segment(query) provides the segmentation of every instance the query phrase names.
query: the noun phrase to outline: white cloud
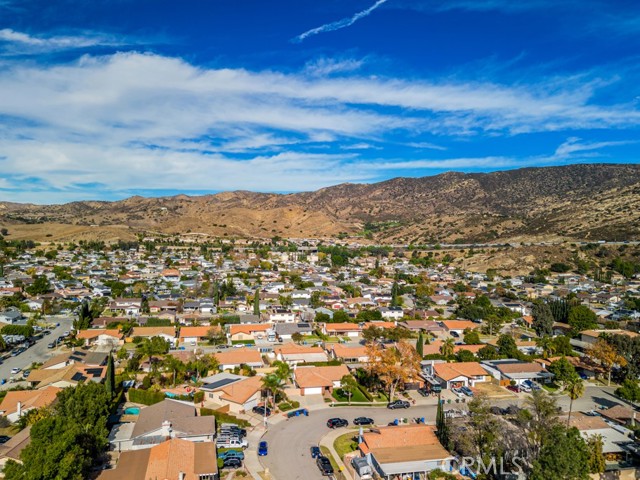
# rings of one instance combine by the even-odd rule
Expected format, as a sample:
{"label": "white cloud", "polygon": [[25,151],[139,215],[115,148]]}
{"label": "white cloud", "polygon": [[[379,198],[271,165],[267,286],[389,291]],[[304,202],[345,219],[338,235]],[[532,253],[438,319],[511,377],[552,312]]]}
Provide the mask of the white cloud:
{"label": "white cloud", "polygon": [[[299,73],[198,68],[182,60],[149,54],[123,53],[103,57],[86,56],[74,63],[52,66],[7,61],[0,71],[0,140],[2,151],[0,171],[18,177],[38,177],[53,190],[61,190],[76,199],[78,184],[100,183],[110,191],[133,189],[226,190],[239,188],[266,191],[292,191],[313,189],[345,181],[367,181],[379,178],[381,170],[463,168],[508,166],[516,160],[500,156],[475,159],[362,160],[370,146],[393,144],[444,151],[438,144],[411,141],[441,135],[510,135],[519,132],[582,128],[638,127],[640,114],[634,105],[597,106],[591,103],[600,83],[571,78],[561,88],[558,79],[543,84],[508,86],[487,83],[437,82],[343,76],[337,77],[310,76],[306,70]],[[556,156],[608,146],[571,141],[557,150]],[[5,191],[1,196],[11,201],[13,195]]]}
{"label": "white cloud", "polygon": [[601,155],[595,151],[609,147],[621,146],[635,143],[639,143],[636,141],[612,141],[590,142],[582,142],[582,139],[575,137],[570,137],[556,149],[555,154],[556,158],[563,159],[572,157],[577,153],[581,156],[592,156]]}
{"label": "white cloud", "polygon": [[334,31],[351,26],[352,25],[361,19],[369,15],[380,6],[389,0],[377,0],[372,6],[355,14],[351,17],[344,18],[340,20],[322,25],[322,26],[311,29],[299,35],[293,39],[294,42],[299,43],[309,37],[322,33]]}
{"label": "white cloud", "polygon": [[123,45],[123,43],[114,37],[110,36],[93,33],[84,33],[80,35],[40,36],[34,36],[27,33],[16,31],[11,28],[0,29],[0,45],[4,44],[2,49],[7,53],[12,54],[21,53],[40,53],[52,51],[85,48],[97,46],[114,46]]}
{"label": "white cloud", "polygon": [[364,63],[364,60],[358,59],[339,59],[322,57],[309,62],[305,66],[305,72],[312,76],[326,76],[337,73],[344,73],[353,72],[359,70]]}

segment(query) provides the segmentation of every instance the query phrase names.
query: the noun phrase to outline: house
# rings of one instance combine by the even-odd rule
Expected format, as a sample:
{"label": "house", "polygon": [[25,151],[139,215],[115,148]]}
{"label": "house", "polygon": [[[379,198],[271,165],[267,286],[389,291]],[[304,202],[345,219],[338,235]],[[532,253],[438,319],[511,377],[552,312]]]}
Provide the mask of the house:
{"label": "house", "polygon": [[205,379],[205,384],[200,388],[205,394],[205,404],[213,404],[219,406],[227,407],[231,413],[238,414],[250,412],[253,407],[257,406],[260,401],[262,388],[262,377],[257,376],[247,377],[226,373],[222,373]]}
{"label": "house", "polygon": [[433,426],[422,424],[377,427],[374,431],[365,432],[359,445],[359,450],[372,468],[381,478],[388,480],[399,478],[425,478],[427,473],[437,469],[449,472],[454,457],[442,446],[437,437]]}
{"label": "house", "polygon": [[124,335],[117,329],[89,329],[87,330],[82,330],[76,334],[76,338],[85,341],[85,346],[97,345],[98,346],[108,346],[114,348],[124,344]]}
{"label": "house", "polygon": [[101,367],[106,365],[109,353],[101,352],[78,350],[73,351],[62,353],[51,358],[41,365],[40,370],[61,369],[72,364],[76,364],[87,367]]}
{"label": "house", "polygon": [[296,314],[289,309],[279,308],[275,308],[268,311],[269,322],[274,323],[294,323],[296,320]]}
{"label": "house", "polygon": [[137,480],[160,479],[183,480],[219,480],[217,462],[216,449],[207,443],[196,443],[178,438],[173,438],[146,449],[121,452],[116,468],[104,471],[98,476],[98,480]]}
{"label": "house", "polygon": [[32,370],[26,380],[32,387],[42,388],[46,386],[52,386],[62,388],[75,386],[80,383],[85,383],[89,381],[100,383],[103,381],[106,373],[106,367],[90,367],[73,363],[61,368],[42,369]]}
{"label": "house", "polygon": [[346,363],[368,363],[369,358],[366,346],[349,346],[341,344],[333,344],[330,348],[330,354],[332,358],[340,360]]}
{"label": "house", "polygon": [[624,335],[633,338],[640,336],[640,334],[626,330],[618,329],[612,329],[610,330],[586,330],[581,333],[581,341],[587,344],[592,345],[596,343],[602,334],[613,335]]}
{"label": "house", "polygon": [[175,328],[172,326],[161,326],[157,327],[134,327],[130,334],[130,338],[140,337],[145,338],[160,337],[167,341],[171,346],[175,346],[176,339],[175,336]]}
{"label": "house", "polygon": [[272,324],[231,324],[229,327],[229,337],[232,342],[244,342],[251,341],[253,342],[257,339],[266,337],[267,331],[272,328]]}
{"label": "house", "polygon": [[31,424],[24,429],[18,432],[5,443],[0,446],[0,469],[3,469],[7,461],[12,460],[21,463],[20,455],[22,451],[31,442],[30,434]]}
{"label": "house", "polygon": [[26,319],[20,310],[14,307],[10,307],[0,313],[0,323],[3,323],[13,325],[26,323]]}
{"label": "house", "polygon": [[[444,343],[442,340],[435,340],[428,344],[424,345],[423,349],[423,353],[425,356],[430,355],[437,355],[441,354],[441,348]],[[478,351],[486,345],[481,344],[479,345],[471,345],[463,344],[461,345],[454,345],[453,349],[453,353],[456,354],[463,350],[467,350],[477,356]]]}
{"label": "house", "polygon": [[302,335],[307,335],[312,333],[313,329],[310,323],[304,322],[299,323],[279,323],[274,326],[275,334],[277,338],[284,340],[291,340],[294,333],[299,333]]}
{"label": "house", "polygon": [[480,327],[480,324],[467,320],[445,320],[438,323],[450,334],[454,333],[456,334],[461,337],[466,329],[474,330]]}
{"label": "house", "polygon": [[220,332],[221,330],[219,326],[184,326],[180,328],[178,340],[180,344],[189,344],[194,345],[207,340],[212,332]]}
{"label": "house", "polygon": [[622,405],[616,405],[605,410],[599,411],[600,414],[611,421],[619,424],[623,426],[629,426],[637,422],[636,417],[636,412],[630,407]]}
{"label": "house", "polygon": [[334,336],[338,336],[357,337],[362,333],[362,328],[359,324],[346,322],[344,323],[326,323],[322,324],[322,331],[325,335]]}
{"label": "house", "polygon": [[108,307],[112,312],[121,312],[125,315],[130,316],[136,316],[140,314],[142,300],[133,298],[118,298],[111,301]]}
{"label": "house", "polygon": [[381,307],[379,310],[381,313],[383,319],[390,320],[398,321],[404,317],[404,310],[400,307]]}
{"label": "house", "polygon": [[176,269],[165,269],[161,272],[161,276],[164,281],[171,283],[176,283],[180,281],[180,271]]}
{"label": "house", "polygon": [[16,422],[19,418],[30,410],[50,406],[56,399],[58,393],[62,389],[55,387],[49,386],[42,389],[34,390],[27,390],[9,391],[0,404],[0,415],[4,416],[12,423]]}
{"label": "house", "polygon": [[301,346],[293,343],[289,343],[276,348],[275,352],[277,360],[286,362],[292,365],[311,362],[324,362],[328,361],[328,357],[325,351],[321,347]]}
{"label": "house", "polygon": [[414,332],[418,332],[422,331],[430,333],[435,336],[443,336],[448,332],[441,324],[436,321],[432,320],[404,320],[400,322],[397,325]]}
{"label": "house", "polygon": [[507,386],[513,383],[519,385],[528,380],[534,380],[546,383],[553,375],[545,370],[541,364],[537,362],[525,362],[513,359],[506,359],[502,360],[483,361],[482,365],[493,377],[499,381],[501,386]]}
{"label": "house", "polygon": [[109,441],[112,449],[119,451],[146,449],[159,444],[171,438],[179,438],[193,442],[208,442],[208,448],[215,450],[210,442],[214,440],[216,428],[215,417],[211,416],[198,416],[194,404],[168,399],[142,409],[135,423],[122,423],[114,425],[109,436]]}
{"label": "house", "polygon": [[259,351],[246,348],[234,349],[236,348],[226,351],[214,353],[214,356],[219,363],[219,368],[222,370],[231,370],[242,365],[246,365],[252,368],[258,368],[263,366],[262,358]]}
{"label": "house", "polygon": [[489,381],[491,377],[487,371],[479,362],[461,362],[457,363],[434,363],[431,370],[432,376],[436,378],[443,387],[448,389],[457,388],[464,386],[469,387],[473,387],[476,383]]}
{"label": "house", "polygon": [[343,364],[338,366],[302,367],[295,368],[293,372],[294,381],[300,390],[300,394],[303,396],[315,394],[322,394],[325,392],[331,393],[334,388],[339,388],[341,384],[341,380],[344,376],[349,374],[348,368]]}
{"label": "house", "polygon": [[[602,440],[602,453],[610,458],[613,456],[617,457],[622,461],[630,459],[633,449],[629,449],[630,444],[630,440],[624,430],[619,428],[617,429],[608,424],[601,416],[593,416],[585,415],[579,412],[575,412],[571,417],[570,422],[570,426],[578,429],[581,435],[585,440],[595,435],[599,435]],[[607,470],[611,470],[610,465]]]}

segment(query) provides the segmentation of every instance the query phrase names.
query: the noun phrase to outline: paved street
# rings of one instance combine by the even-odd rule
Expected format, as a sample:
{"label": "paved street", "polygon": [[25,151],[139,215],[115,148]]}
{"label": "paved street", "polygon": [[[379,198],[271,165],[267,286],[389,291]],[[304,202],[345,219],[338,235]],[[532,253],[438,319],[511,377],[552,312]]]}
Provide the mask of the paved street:
{"label": "paved street", "polygon": [[[332,408],[326,407],[311,411],[309,417],[297,417],[287,420],[279,418],[269,426],[263,438],[269,442],[269,456],[260,458],[263,467],[268,468],[273,479],[280,480],[319,480],[324,479],[310,455],[309,448],[313,445],[318,445],[322,437],[329,432],[325,422],[332,417],[343,417],[351,423],[357,416],[367,416],[373,418],[377,425],[385,425],[397,418],[404,417],[411,419],[418,417],[425,417],[427,423],[435,424],[436,407],[434,398],[422,399],[422,403],[405,410],[392,410],[376,407],[346,407]],[[573,411],[586,411],[595,409],[600,405],[610,406],[619,403],[612,395],[614,388],[588,386],[583,397],[574,402]],[[503,407],[524,402],[525,394],[515,398],[491,401],[492,405]],[[558,404],[567,412],[569,405],[569,398],[561,395],[558,399]],[[465,404],[449,404],[445,408],[464,409]],[[263,431],[261,426],[255,430]]]}
{"label": "paved street", "polygon": [[51,330],[51,334],[39,339],[35,345],[31,347],[21,354],[15,357],[8,357],[0,366],[0,379],[6,379],[8,382],[0,386],[0,389],[7,389],[21,384],[26,385],[26,382],[17,382],[13,383],[9,382],[10,377],[22,378],[22,372],[16,375],[11,375],[12,368],[17,367],[23,370],[30,367],[33,362],[43,362],[60,352],[60,349],[47,349],[48,343],[55,341],[65,331],[70,331],[72,326],[73,318],[53,317],[48,317],[48,322],[57,323],[61,325]]}

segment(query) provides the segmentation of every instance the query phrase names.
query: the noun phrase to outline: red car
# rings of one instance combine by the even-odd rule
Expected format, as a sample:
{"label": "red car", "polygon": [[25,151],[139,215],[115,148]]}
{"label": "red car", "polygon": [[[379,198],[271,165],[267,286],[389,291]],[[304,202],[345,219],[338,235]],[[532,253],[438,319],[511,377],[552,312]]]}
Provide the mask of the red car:
{"label": "red car", "polygon": [[521,390],[519,386],[517,385],[510,385],[506,387],[507,389],[512,391],[516,393],[520,393]]}

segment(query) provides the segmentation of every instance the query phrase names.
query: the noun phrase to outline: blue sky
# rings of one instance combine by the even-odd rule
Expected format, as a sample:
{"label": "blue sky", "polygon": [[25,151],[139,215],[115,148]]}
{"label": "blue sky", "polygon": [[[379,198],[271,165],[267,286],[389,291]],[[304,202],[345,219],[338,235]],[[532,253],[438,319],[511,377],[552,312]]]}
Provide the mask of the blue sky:
{"label": "blue sky", "polygon": [[0,201],[55,203],[84,199],[112,200],[134,195],[198,194],[237,189],[278,192],[306,191],[344,182],[373,182],[399,176],[425,176],[452,170],[472,172],[587,162],[638,163],[640,147],[640,3],[636,1],[568,0],[348,0],[58,0],[54,1],[0,0]]}

